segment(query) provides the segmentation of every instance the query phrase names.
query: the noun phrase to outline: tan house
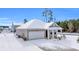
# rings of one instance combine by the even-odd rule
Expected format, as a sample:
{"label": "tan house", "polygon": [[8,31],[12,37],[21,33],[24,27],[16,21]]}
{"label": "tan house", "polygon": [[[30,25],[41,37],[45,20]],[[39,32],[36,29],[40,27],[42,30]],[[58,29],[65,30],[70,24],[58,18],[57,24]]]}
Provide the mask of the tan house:
{"label": "tan house", "polygon": [[21,37],[31,40],[32,39],[53,39],[57,33],[62,32],[62,28],[55,23],[53,22],[47,23],[42,21],[38,19],[33,19],[27,22],[28,23],[23,24],[16,28],[16,34]]}

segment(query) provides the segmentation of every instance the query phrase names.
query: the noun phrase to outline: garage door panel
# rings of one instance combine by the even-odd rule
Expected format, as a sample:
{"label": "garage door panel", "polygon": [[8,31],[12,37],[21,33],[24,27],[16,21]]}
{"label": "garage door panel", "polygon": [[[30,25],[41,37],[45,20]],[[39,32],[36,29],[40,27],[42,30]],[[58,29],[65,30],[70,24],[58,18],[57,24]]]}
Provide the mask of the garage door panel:
{"label": "garage door panel", "polygon": [[29,34],[29,39],[40,39],[44,38],[45,31],[30,31]]}

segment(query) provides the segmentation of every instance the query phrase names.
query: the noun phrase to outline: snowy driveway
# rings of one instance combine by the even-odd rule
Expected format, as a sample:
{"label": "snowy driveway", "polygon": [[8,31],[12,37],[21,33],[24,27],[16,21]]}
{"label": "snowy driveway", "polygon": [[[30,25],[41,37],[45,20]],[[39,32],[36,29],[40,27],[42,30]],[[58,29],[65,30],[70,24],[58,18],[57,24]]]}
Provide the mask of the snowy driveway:
{"label": "snowy driveway", "polygon": [[28,42],[24,41],[22,41],[24,40],[20,38],[16,38],[16,36],[12,33],[0,33],[0,51],[40,51],[42,50],[35,45],[27,41]]}
{"label": "snowy driveway", "polygon": [[67,34],[66,39],[59,40],[55,39],[49,39],[51,40],[43,39],[35,40],[31,40],[32,44],[33,43],[42,49],[46,51],[79,51],[79,43],[77,43],[77,40],[78,36],[74,36],[68,35]]}

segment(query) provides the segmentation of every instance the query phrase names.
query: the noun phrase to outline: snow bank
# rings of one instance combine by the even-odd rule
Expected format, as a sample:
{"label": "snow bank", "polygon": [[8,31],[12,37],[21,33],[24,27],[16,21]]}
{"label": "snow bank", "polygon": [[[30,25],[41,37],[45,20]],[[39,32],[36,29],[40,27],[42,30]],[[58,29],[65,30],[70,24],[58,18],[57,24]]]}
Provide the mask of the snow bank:
{"label": "snow bank", "polygon": [[52,39],[50,40],[44,39],[32,40],[31,42],[38,46],[39,47],[44,50],[50,51],[52,50],[56,51],[54,50],[58,51],[61,51],[66,50],[64,51],[68,50],[66,51],[76,50],[74,51],[79,50],[79,45],[76,41],[78,37],[79,36],[68,36],[70,35],[66,36],[66,39],[60,40],[56,39]]}
{"label": "snow bank", "polygon": [[24,40],[20,38],[16,38],[14,34],[12,33],[1,33],[0,36],[0,51],[40,51],[42,50],[35,45],[29,42],[23,41]]}

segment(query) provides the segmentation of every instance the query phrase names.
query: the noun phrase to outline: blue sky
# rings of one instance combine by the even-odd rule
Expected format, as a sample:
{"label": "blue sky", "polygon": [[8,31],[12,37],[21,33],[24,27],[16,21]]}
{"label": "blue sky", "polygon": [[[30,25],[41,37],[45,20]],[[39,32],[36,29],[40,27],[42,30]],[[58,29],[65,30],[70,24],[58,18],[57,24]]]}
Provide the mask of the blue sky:
{"label": "blue sky", "polygon": [[[23,23],[23,19],[26,18],[29,20],[32,19],[36,18],[44,21],[44,17],[42,15],[43,10],[44,12],[44,8],[0,8],[0,24],[11,24],[12,22],[16,23],[20,24],[18,23]],[[53,12],[53,14],[56,19],[56,20],[53,21],[61,21],[69,19],[74,19],[75,17],[75,19],[79,18],[79,8],[48,8],[51,9]]]}

